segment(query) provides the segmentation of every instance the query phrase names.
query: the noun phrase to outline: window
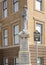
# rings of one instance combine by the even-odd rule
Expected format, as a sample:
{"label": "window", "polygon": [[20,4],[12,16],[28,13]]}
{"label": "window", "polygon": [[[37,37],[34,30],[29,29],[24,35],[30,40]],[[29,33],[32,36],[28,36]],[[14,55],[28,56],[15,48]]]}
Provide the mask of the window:
{"label": "window", "polygon": [[42,57],[38,57],[37,60],[37,65],[43,65],[43,58]]}
{"label": "window", "polygon": [[19,58],[14,58],[14,65],[19,65]]}
{"label": "window", "polygon": [[43,10],[42,9],[42,0],[34,0],[36,1],[35,4],[35,9],[39,11]]}
{"label": "window", "polygon": [[18,12],[18,0],[13,0],[13,10],[14,12]]}
{"label": "window", "polygon": [[7,0],[4,0],[3,3],[3,17],[6,18],[7,16]]}
{"label": "window", "polygon": [[19,30],[19,25],[15,25],[17,26],[14,26],[14,44],[18,44],[19,42],[19,34],[18,36]]}
{"label": "window", "polygon": [[40,34],[40,41],[37,41],[37,43],[41,43],[42,41],[42,24],[36,23],[36,31],[37,29]]}
{"label": "window", "polygon": [[4,30],[4,46],[8,46],[8,30]]}
{"label": "window", "polygon": [[8,65],[8,59],[6,57],[4,60],[4,65]]}

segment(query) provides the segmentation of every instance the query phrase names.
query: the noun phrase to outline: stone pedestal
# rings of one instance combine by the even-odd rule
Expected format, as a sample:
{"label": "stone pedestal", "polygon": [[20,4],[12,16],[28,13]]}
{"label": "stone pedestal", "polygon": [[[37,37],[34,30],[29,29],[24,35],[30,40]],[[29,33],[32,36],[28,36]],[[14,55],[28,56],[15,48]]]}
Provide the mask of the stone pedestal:
{"label": "stone pedestal", "polygon": [[23,65],[31,65],[31,61],[30,57],[29,46],[28,42],[29,34],[27,30],[24,30],[19,33],[20,39],[20,48],[19,55],[19,59],[20,63],[18,64]]}

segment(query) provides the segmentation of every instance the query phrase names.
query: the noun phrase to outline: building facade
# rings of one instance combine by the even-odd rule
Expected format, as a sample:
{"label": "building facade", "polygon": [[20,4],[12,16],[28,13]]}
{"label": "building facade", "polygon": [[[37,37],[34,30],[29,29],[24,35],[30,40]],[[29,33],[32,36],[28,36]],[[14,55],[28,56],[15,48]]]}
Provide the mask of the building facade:
{"label": "building facade", "polygon": [[[37,41],[38,47],[38,53],[37,64],[40,65],[46,65],[46,0],[42,1],[44,0],[0,0],[0,65],[14,65],[19,64],[19,58],[18,60],[19,56],[20,44],[20,38],[18,34],[18,33],[23,30],[24,26],[25,23],[27,25],[26,29],[27,27],[28,32],[30,32],[29,36],[30,36],[28,39],[30,53],[31,59],[31,63],[32,65],[36,65],[36,42],[34,40],[34,31],[37,30],[40,32],[40,41]],[[27,8],[26,11],[28,12],[27,15],[27,23],[23,22],[23,11],[25,7],[26,4]]]}

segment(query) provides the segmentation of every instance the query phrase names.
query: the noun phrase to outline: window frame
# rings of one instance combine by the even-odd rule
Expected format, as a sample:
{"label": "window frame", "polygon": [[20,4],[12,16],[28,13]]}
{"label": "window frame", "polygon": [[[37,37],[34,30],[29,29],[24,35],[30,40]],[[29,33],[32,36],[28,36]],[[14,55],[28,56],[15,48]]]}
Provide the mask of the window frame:
{"label": "window frame", "polygon": [[[16,37],[17,35],[19,39],[19,35],[18,35],[19,31],[17,34],[15,34],[15,27],[18,26],[19,27],[19,24],[15,25],[13,25],[13,41],[14,45],[19,45],[19,41],[17,44],[15,41],[15,35]],[[19,30],[19,28],[17,29]]]}
{"label": "window frame", "polygon": [[[39,1],[37,0],[35,0],[35,10],[40,11],[44,10],[43,9],[42,5],[43,5],[42,1],[43,3],[43,0]],[[39,6],[40,10],[36,9],[36,1],[38,1],[40,4],[40,8]]]}
{"label": "window frame", "polygon": [[18,9],[17,12],[15,8],[15,4],[16,4],[20,1],[17,0],[15,3],[14,0],[13,1],[13,12],[15,12],[15,13],[18,12],[19,8],[19,7],[18,5]]}
{"label": "window frame", "polygon": [[8,60],[8,58],[5,58],[2,60],[4,61],[4,65],[8,65],[8,62],[6,62],[6,59]]}
{"label": "window frame", "polygon": [[[6,18],[8,16],[6,15],[7,16],[4,15],[6,10],[7,10],[7,6],[6,2],[8,1],[6,0],[4,0],[3,3],[3,18]],[[4,8],[5,3],[6,5],[5,7]]]}
{"label": "window frame", "polygon": [[[43,57],[39,57],[37,58],[37,63],[38,65],[43,65],[44,64]],[[39,61],[40,63],[38,63],[38,58],[39,58],[39,60],[41,60]],[[41,61],[41,62],[40,61]]]}
{"label": "window frame", "polygon": [[19,64],[19,63],[20,62],[16,63],[16,59],[20,59],[18,57],[16,58],[14,58],[14,65]]}
{"label": "window frame", "polygon": [[[8,29],[4,29],[3,32],[3,39],[4,47],[7,47],[8,45]],[[5,37],[5,30],[7,30],[7,37]],[[6,46],[5,39],[7,39],[7,44]]]}

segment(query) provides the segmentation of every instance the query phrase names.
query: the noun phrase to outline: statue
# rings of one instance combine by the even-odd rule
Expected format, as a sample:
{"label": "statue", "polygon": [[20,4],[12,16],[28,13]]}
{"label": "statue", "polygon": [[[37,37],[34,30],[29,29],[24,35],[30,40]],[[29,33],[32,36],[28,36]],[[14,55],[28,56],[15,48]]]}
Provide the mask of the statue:
{"label": "statue", "polygon": [[23,28],[26,29],[27,29],[27,17],[28,19],[27,14],[27,8],[26,5],[23,9]]}

